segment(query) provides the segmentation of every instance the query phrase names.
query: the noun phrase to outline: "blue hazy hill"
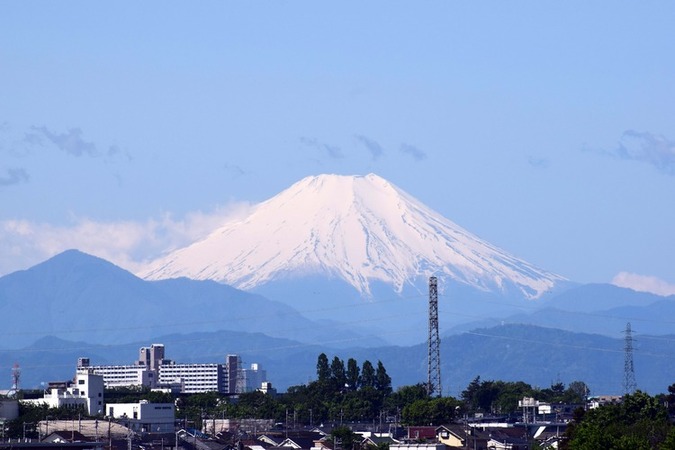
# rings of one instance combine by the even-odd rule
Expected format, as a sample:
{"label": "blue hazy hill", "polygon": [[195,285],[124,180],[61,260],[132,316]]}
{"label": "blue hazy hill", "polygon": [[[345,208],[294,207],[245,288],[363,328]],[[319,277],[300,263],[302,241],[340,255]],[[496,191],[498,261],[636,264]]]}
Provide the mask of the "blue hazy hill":
{"label": "blue hazy hill", "polygon": [[361,339],[370,344],[383,344],[381,340],[363,335],[339,325],[323,329],[286,304],[269,300],[263,296],[249,293],[212,281],[197,281],[184,278],[158,281],[146,281],[107,261],[75,250],[69,250],[29,269],[12,273],[0,278],[0,313],[4,319],[1,348],[17,348],[27,345],[44,336],[52,336],[64,339],[85,341],[94,344],[116,344],[150,339],[155,336],[175,332],[183,333],[224,330],[260,332],[273,336],[294,339],[303,342],[311,342],[323,339],[327,330],[335,341]]}
{"label": "blue hazy hill", "polygon": [[[89,356],[94,364],[127,364],[135,361],[138,348],[153,343],[165,343],[168,357],[181,362],[222,362],[227,353],[241,354],[245,363],[259,362],[268,372],[271,380],[281,389],[313,379],[317,355],[321,352],[346,358],[382,360],[398,386],[426,381],[426,293],[419,290],[400,297],[377,296],[365,306],[346,300],[342,312],[321,303],[324,295],[339,295],[340,290],[317,279],[303,291],[314,300],[304,305],[311,319],[284,303],[211,281],[194,281],[186,278],[148,282],[102,259],[72,249],[31,268],[0,277],[0,313],[4,319],[0,358],[9,384],[11,365],[20,363],[26,385],[72,377],[78,356]],[[623,374],[623,331],[629,320],[635,333],[635,363],[638,386],[651,392],[664,392],[675,370],[673,352],[675,305],[674,297],[661,297],[606,285],[585,285],[540,300],[516,303],[490,296],[476,297],[468,290],[446,289],[439,297],[439,315],[442,328],[451,320],[458,326],[442,335],[442,373],[444,390],[455,396],[478,374],[484,379],[521,380],[544,387],[555,381],[586,381],[596,393],[620,393]],[[417,344],[393,346],[385,344],[392,336],[414,333]],[[475,319],[488,310],[489,319]],[[398,326],[404,318],[405,327]]]}
{"label": "blue hazy hill", "polygon": [[[315,378],[317,357],[323,351],[331,360],[335,355],[343,359],[354,358],[361,364],[366,360],[373,362],[383,361],[394,387],[425,382],[427,377],[427,349],[425,344],[404,347],[392,346],[364,348],[328,349],[324,346],[271,337],[256,333],[219,331],[157,336],[148,341],[114,345],[94,345],[82,342],[73,342],[51,337],[44,338],[23,349],[0,352],[0,366],[7,369],[7,388],[11,366],[17,361],[21,367],[23,388],[38,387],[43,382],[73,378],[78,356],[90,357],[92,364],[130,364],[136,359],[138,348],[152,342],[165,344],[167,357],[181,363],[224,362],[225,356],[232,353],[240,355],[245,366],[256,362],[267,372],[269,381],[282,392],[292,385],[306,384]],[[547,387],[557,382],[585,381],[593,394],[621,395],[624,370],[624,340],[595,334],[579,333],[527,325],[503,325],[443,337],[441,344],[441,369],[443,394],[458,397],[471,380],[478,376],[485,380],[524,381],[536,387]],[[675,371],[675,349],[672,345],[675,335],[665,336],[642,336],[634,345],[634,366],[638,388],[652,394],[666,392],[669,385],[674,383],[672,375]]]}

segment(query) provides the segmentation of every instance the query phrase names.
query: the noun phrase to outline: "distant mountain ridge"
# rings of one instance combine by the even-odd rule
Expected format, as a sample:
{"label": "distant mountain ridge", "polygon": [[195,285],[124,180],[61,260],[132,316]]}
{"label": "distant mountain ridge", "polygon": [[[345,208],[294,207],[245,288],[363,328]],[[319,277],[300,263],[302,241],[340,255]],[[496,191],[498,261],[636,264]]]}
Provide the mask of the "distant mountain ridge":
{"label": "distant mountain ridge", "polygon": [[[187,362],[220,362],[228,352],[242,354],[245,363],[260,362],[279,387],[303,383],[315,376],[316,357],[322,352],[346,358],[383,360],[398,385],[424,382],[426,375],[426,294],[408,298],[384,298],[373,302],[345,305],[346,321],[339,323],[333,319],[337,310],[318,301],[314,311],[321,320],[311,320],[289,306],[212,281],[197,281],[184,278],[150,282],[139,278],[106,261],[72,249],[27,270],[0,277],[0,312],[3,318],[3,337],[0,350],[0,367],[10,368],[16,362],[20,363],[24,382],[37,383],[72,377],[77,356],[91,356],[93,364],[126,364],[134,361],[138,347],[157,342],[167,344],[168,357]],[[524,306],[504,304],[502,299],[482,299],[490,309],[489,320],[442,336],[443,385],[453,396],[478,374],[484,379],[522,380],[544,386],[558,378],[567,383],[576,379],[589,382],[596,393],[618,393],[623,365],[623,328],[629,319],[636,334],[635,363],[638,387],[661,393],[672,381],[666,380],[675,369],[672,342],[675,338],[675,298],[650,295],[608,285],[586,285],[537,302],[529,302],[519,316],[507,307],[518,309]],[[455,317],[466,323],[475,319],[471,309],[477,300],[456,292],[439,296],[440,319]],[[413,344],[390,346],[383,341],[411,332]],[[324,295],[318,280],[316,286],[305,286],[316,298]]]}
{"label": "distant mountain ridge", "polygon": [[619,336],[625,329],[628,322],[632,323],[633,333],[654,335],[675,334],[675,296],[665,297],[649,293],[636,291],[609,284],[587,284],[570,289],[515,313],[497,314],[475,321],[470,321],[451,327],[447,332],[452,334],[464,332],[479,327],[490,327],[501,323],[518,324],[534,324],[538,326],[558,329],[572,332],[591,333],[614,337]]}
{"label": "distant mountain ridge", "polygon": [[[167,357],[181,363],[204,363],[223,362],[226,354],[241,355],[245,367],[256,362],[268,373],[268,381],[283,392],[291,385],[300,385],[316,379],[316,363],[318,355],[324,351],[330,358],[337,356],[342,359],[354,358],[360,363],[382,361],[395,387],[425,382],[427,373],[425,344],[404,347],[390,346],[330,350],[320,346],[244,332],[220,331],[152,336],[150,340],[106,346],[66,341],[55,338],[44,338],[30,347],[16,351],[0,351],[0,366],[9,368],[18,360],[22,370],[22,387],[35,388],[44,382],[71,379],[79,356],[89,357],[92,364],[128,364],[134,361],[138,348],[151,342],[165,344]],[[541,388],[560,382],[585,381],[591,389],[591,395],[621,395],[624,364],[623,339],[584,333],[576,333],[528,325],[505,325],[477,329],[441,338],[441,367],[443,394],[457,397],[477,375],[484,380],[522,381]],[[635,371],[638,388],[651,394],[664,393],[673,381],[671,375],[675,370],[675,351],[671,343],[675,335],[644,338],[635,353]],[[10,383],[9,375],[0,388]]]}
{"label": "distant mountain ridge", "polygon": [[517,258],[477,237],[444,217],[381,177],[370,174],[365,176],[320,175],[305,178],[272,198],[255,206],[247,217],[229,221],[201,240],[158,259],[139,273],[141,277],[152,280],[179,277],[216,280],[246,290],[257,290],[266,285],[317,276],[341,280],[351,286],[363,297],[373,298],[373,283],[390,286],[393,292],[401,293],[406,287],[418,286],[433,274],[443,282],[453,282],[486,292],[516,294],[522,298],[535,299],[567,282],[565,278],[542,269]]}
{"label": "distant mountain ridge", "polygon": [[289,306],[212,281],[197,281],[184,278],[151,282],[143,280],[105,260],[74,250],[69,250],[31,268],[0,277],[0,315],[4,318],[2,348],[13,348],[30,343],[43,336],[50,335],[65,339],[75,339],[97,344],[105,344],[137,341],[170,331],[183,332],[228,330],[264,333],[268,335],[307,341],[321,342],[327,340],[321,329],[328,330],[333,341],[338,345],[341,340],[362,339],[364,343],[379,344],[384,342],[366,331],[359,335],[358,328],[327,322],[320,327]]}

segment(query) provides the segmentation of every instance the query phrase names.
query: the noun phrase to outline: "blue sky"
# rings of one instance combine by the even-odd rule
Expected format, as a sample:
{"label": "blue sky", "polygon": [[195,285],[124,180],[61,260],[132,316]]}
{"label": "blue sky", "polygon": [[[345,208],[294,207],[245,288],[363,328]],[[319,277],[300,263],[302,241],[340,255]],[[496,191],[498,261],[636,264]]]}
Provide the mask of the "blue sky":
{"label": "blue sky", "polygon": [[675,293],[674,253],[675,188],[675,4],[668,2],[579,1],[467,2],[285,2],[51,2],[5,1],[0,6],[0,206],[0,275],[28,267],[73,246],[133,269],[170,247],[188,242],[229,214],[270,197],[304,177],[323,173],[356,174],[377,173],[480,237],[536,265],[581,282],[618,282],[641,288]]}

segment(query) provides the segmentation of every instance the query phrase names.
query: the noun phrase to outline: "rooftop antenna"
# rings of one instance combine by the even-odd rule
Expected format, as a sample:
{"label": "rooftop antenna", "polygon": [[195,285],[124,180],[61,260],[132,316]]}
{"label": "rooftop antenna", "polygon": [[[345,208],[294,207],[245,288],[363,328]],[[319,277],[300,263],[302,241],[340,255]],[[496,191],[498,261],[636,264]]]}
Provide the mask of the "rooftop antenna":
{"label": "rooftop antenna", "polygon": [[429,321],[428,354],[428,371],[427,394],[431,397],[441,397],[442,393],[440,367],[440,342],[438,322],[438,301],[437,278],[433,276],[429,278]]}

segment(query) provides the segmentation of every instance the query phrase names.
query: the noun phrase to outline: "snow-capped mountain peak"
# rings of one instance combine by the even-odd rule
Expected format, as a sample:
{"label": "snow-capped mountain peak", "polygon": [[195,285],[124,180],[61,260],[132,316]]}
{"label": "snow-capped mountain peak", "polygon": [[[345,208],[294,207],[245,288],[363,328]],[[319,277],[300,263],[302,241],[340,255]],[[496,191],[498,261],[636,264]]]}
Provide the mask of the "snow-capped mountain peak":
{"label": "snow-capped mountain peak", "polygon": [[345,280],[365,296],[369,296],[372,282],[377,281],[392,285],[399,293],[407,283],[432,274],[488,291],[500,291],[509,286],[520,290],[525,298],[536,298],[564,278],[533,266],[480,239],[434,211],[381,177],[371,174],[364,176],[321,175],[304,178],[272,198],[257,205],[247,217],[225,223],[205,238],[155,261],[140,275],[151,280],[184,276],[195,279],[212,279],[243,289],[252,289],[276,280],[320,274]]}

